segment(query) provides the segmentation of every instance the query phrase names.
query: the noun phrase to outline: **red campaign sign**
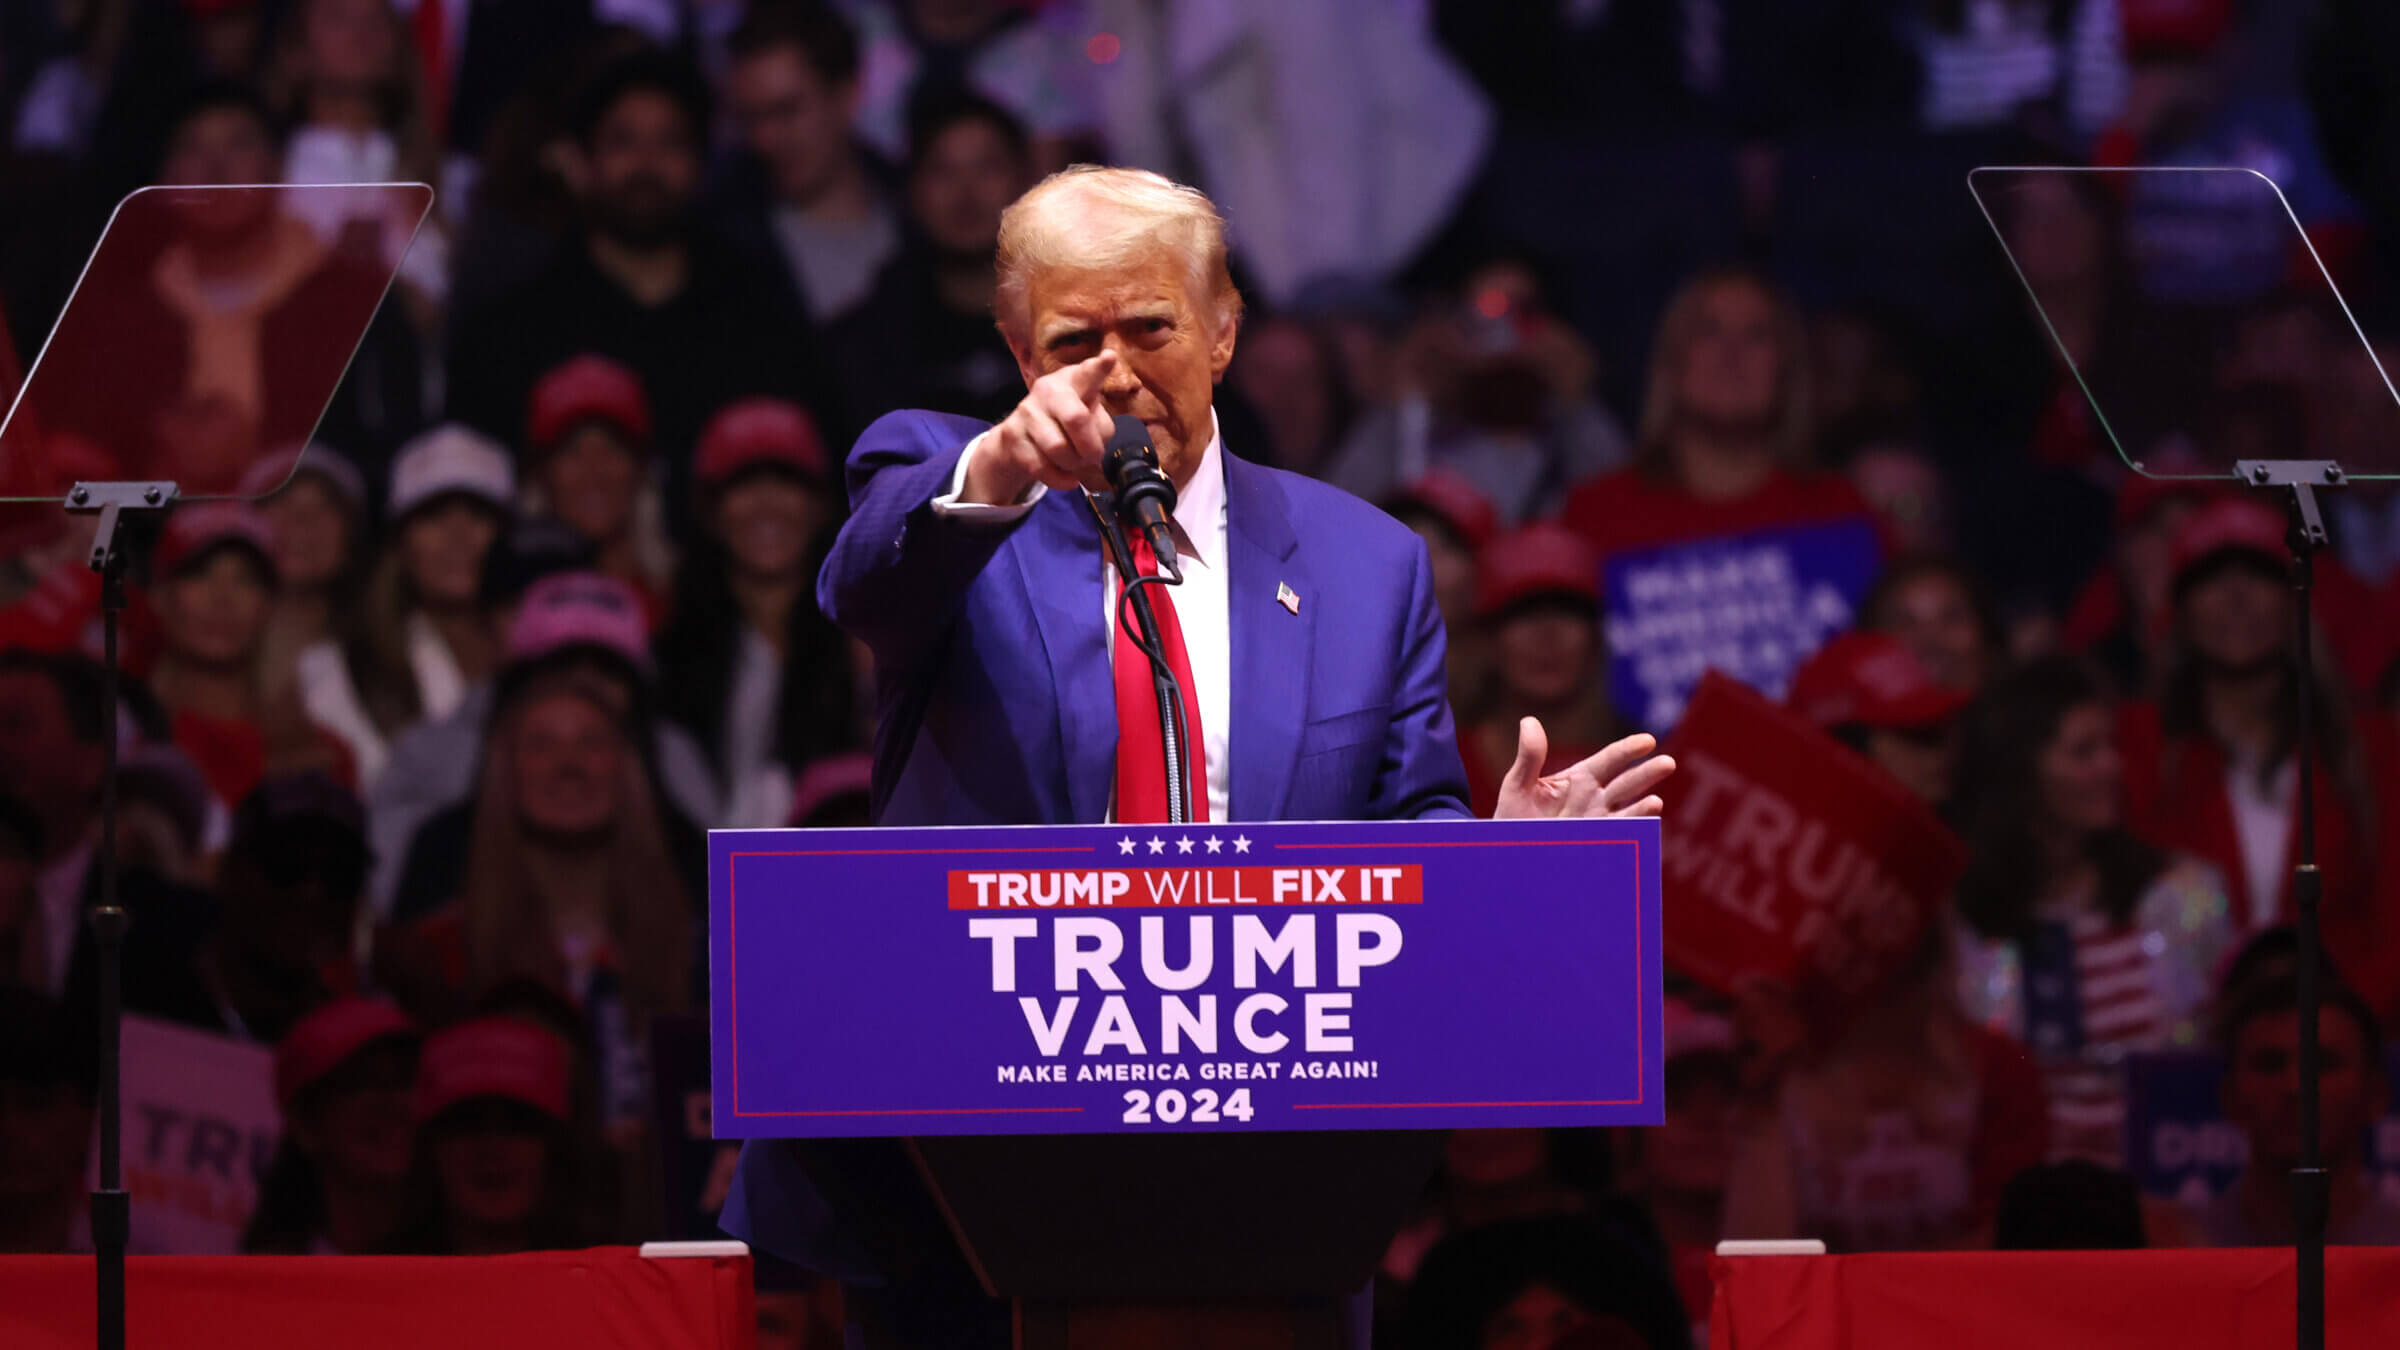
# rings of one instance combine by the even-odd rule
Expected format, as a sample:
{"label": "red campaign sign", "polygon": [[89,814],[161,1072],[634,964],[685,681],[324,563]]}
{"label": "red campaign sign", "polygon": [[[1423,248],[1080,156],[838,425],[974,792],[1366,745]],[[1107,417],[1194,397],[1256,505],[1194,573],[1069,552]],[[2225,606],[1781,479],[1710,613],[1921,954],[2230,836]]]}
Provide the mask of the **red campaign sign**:
{"label": "red campaign sign", "polygon": [[1964,846],[1929,807],[1874,765],[1747,686],[1714,670],[1705,674],[1667,747],[1680,767],[1663,794],[1663,942],[1666,965],[1723,994],[1756,977],[1783,983],[1807,1007],[1836,1016],[1855,1008],[1906,962],[1968,862]]}

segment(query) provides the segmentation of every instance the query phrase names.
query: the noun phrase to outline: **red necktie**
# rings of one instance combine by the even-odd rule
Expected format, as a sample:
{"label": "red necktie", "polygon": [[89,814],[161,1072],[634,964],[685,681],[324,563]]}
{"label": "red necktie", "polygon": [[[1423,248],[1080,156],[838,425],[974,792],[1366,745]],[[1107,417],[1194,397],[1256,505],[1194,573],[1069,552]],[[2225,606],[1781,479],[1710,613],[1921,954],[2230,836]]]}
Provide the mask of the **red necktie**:
{"label": "red necktie", "polygon": [[419,0],[413,18],[413,35],[422,73],[420,96],[424,103],[423,118],[429,140],[437,153],[443,145],[449,108],[450,76],[445,0]]}
{"label": "red necktie", "polygon": [[[1167,776],[1161,739],[1159,711],[1151,663],[1129,634],[1130,613],[1120,590],[1111,617],[1114,640],[1113,664],[1119,729],[1116,763],[1116,822],[1128,824],[1167,822]],[[1204,741],[1192,670],[1168,586],[1144,587],[1158,623],[1160,642],[1182,692],[1191,821],[1204,823],[1209,817]],[[1143,576],[1157,576],[1156,558],[1146,538],[1136,535],[1131,541],[1136,567]],[[1116,621],[1120,611],[1126,612],[1126,623]]]}

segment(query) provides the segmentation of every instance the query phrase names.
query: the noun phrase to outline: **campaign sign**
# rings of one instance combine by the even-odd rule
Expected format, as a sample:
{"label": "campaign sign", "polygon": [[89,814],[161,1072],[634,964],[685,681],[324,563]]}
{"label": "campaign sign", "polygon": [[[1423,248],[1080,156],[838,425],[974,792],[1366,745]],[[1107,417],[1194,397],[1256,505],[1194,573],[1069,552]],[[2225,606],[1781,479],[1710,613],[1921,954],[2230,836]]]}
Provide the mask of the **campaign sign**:
{"label": "campaign sign", "polygon": [[[2247,1140],[2239,1128],[2225,1117],[2221,1092],[2222,1062],[2213,1052],[2181,1051],[2130,1054],[2123,1061],[2126,1086],[2125,1165],[2142,1192],[2200,1207],[2232,1184],[2247,1167]],[[2387,1111],[2367,1132],[2365,1163],[2385,1194],[2400,1198],[2400,1116]],[[2400,1083],[2400,1047],[2387,1054],[2386,1081]]]}
{"label": "campaign sign", "polygon": [[132,1199],[131,1249],[149,1253],[212,1255],[235,1253],[280,1138],[281,1121],[274,1101],[271,1051],[261,1046],[138,1015],[125,1016],[121,1036],[122,1092],[120,1112],[124,1187]]}
{"label": "campaign sign", "polygon": [[1837,1019],[1869,997],[1917,951],[1926,925],[1967,865],[1964,847],[1929,808],[1890,776],[1786,709],[1714,670],[1699,683],[1686,718],[1665,744],[1680,768],[1664,789],[1665,960],[1669,967],[1728,995],[1754,977],[1782,984],[1813,1010]]}
{"label": "campaign sign", "polygon": [[1396,1129],[1654,1124],[1661,1120],[1657,821],[1457,821],[712,832],[710,849],[714,1132],[720,1137]]}
{"label": "campaign sign", "polygon": [[1603,608],[1612,702],[1644,727],[1662,734],[1676,725],[1703,673],[1715,668],[1779,700],[1793,671],[1831,635],[1846,630],[1881,567],[1881,544],[1872,522],[1861,517],[1702,539],[1614,555],[1603,566]]}

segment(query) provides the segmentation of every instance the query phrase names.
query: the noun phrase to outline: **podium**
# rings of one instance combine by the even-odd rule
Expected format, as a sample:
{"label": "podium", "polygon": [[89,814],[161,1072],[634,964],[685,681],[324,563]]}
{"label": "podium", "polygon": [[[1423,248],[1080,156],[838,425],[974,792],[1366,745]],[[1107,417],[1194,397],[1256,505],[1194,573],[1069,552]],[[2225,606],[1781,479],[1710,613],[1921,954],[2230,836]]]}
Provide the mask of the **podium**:
{"label": "podium", "polygon": [[808,1233],[776,1254],[851,1281],[895,1286],[946,1262],[962,1265],[983,1295],[1007,1299],[1013,1344],[1032,1350],[1197,1346],[1314,1350],[1363,1345],[1359,1304],[1382,1254],[1434,1173],[1447,1129],[1652,1124],[1661,1118],[1658,822],[1432,822],[718,832],[711,839],[713,1101],[717,1137],[778,1142],[745,1158],[744,1169],[797,1171],[804,1198],[762,1186],[728,1222],[775,1251],[778,1206],[811,1205]]}

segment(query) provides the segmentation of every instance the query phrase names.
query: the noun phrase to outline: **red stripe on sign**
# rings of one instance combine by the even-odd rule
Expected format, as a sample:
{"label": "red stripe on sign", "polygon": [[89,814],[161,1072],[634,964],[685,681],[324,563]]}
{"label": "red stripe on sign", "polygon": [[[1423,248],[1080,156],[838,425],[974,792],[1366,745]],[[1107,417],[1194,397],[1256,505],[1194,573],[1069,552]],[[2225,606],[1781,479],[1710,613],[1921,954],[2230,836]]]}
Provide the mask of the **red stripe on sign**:
{"label": "red stripe on sign", "polygon": [[1114,869],[958,869],[947,872],[947,902],[949,909],[977,911],[1246,907],[1261,908],[1342,905],[1419,904],[1424,900],[1421,864],[1322,866],[1161,867]]}

